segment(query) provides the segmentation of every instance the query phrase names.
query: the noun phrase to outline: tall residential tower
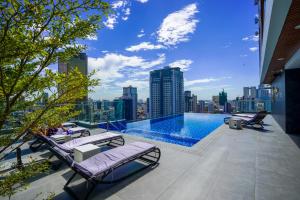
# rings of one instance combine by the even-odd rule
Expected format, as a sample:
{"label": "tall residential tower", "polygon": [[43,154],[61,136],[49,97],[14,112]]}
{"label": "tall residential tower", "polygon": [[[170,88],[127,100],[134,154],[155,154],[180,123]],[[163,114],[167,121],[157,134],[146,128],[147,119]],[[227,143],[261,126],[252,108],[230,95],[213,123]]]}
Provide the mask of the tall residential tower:
{"label": "tall residential tower", "polygon": [[[86,53],[79,53],[78,55],[73,57],[66,61],[62,61],[61,59],[58,59],[58,71],[59,73],[63,73],[68,74],[68,73],[76,68],[78,68],[78,69],[83,75],[87,75],[88,73],[88,62]],[[87,93],[85,98],[82,99],[86,101],[88,99],[88,95]],[[59,91],[59,88],[58,89]]]}
{"label": "tall residential tower", "polygon": [[174,68],[166,67],[160,70],[155,70],[150,72],[150,114],[151,118],[155,118],[172,115],[180,114],[184,114],[184,95],[183,88],[184,90],[183,72],[180,71],[180,68]]}
{"label": "tall residential tower", "polygon": [[136,120],[137,118],[137,98],[138,100],[137,93],[137,88],[135,87],[130,86],[128,87],[123,87],[123,97],[122,97],[125,102],[125,107],[126,113],[125,111],[125,116],[127,120]]}

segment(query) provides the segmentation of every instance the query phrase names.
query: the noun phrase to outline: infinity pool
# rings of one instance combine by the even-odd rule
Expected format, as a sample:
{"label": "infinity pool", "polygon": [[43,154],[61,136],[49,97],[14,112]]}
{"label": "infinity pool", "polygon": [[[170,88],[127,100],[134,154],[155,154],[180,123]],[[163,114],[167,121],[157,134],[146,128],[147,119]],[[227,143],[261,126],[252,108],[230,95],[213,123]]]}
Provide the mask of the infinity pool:
{"label": "infinity pool", "polygon": [[218,127],[223,124],[223,119],[228,115],[222,114],[213,114],[191,113],[186,113],[183,115],[179,115],[170,117],[140,121],[128,123],[115,123],[113,127],[126,134],[139,136],[152,139],[181,145],[190,147],[205,137]]}

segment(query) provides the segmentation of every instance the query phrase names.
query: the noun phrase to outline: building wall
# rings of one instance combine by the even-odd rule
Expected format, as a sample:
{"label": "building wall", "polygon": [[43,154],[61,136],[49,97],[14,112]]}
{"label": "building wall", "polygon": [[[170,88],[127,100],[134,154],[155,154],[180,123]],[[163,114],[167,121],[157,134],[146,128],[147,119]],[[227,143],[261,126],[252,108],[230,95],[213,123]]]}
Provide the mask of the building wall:
{"label": "building wall", "polygon": [[194,95],[192,97],[192,112],[195,112],[193,113],[197,112],[197,97],[198,96]]}
{"label": "building wall", "polygon": [[272,84],[272,87],[279,91],[278,92],[276,95],[275,93],[273,94],[272,107],[272,114],[274,118],[283,129],[285,130],[286,121],[285,120],[285,75],[284,73],[282,74],[276,78]]}
{"label": "building wall", "polygon": [[273,101],[272,109],[272,113],[275,119],[284,130],[288,133],[295,133],[300,134],[300,125],[299,121],[300,117],[299,118],[300,108],[300,78],[299,80],[300,74],[300,68],[295,69],[291,69],[287,70],[278,77],[275,80],[271,85],[278,90],[278,94],[274,94]]}
{"label": "building wall", "polygon": [[286,81],[285,79],[286,87],[286,132],[289,133],[295,133],[300,134],[300,121],[299,123],[300,115],[299,117],[300,111],[300,68],[296,68],[298,69],[293,69],[287,70],[285,71]]}

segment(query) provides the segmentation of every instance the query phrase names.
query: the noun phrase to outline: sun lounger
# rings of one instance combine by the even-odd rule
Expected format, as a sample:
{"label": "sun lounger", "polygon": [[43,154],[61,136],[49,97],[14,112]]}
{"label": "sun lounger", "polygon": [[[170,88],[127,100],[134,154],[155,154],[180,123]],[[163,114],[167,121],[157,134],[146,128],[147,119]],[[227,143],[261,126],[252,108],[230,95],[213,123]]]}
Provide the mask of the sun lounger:
{"label": "sun lounger", "polygon": [[[90,182],[91,187],[88,189],[84,199],[87,199],[94,189],[97,184],[106,183],[114,183],[122,180],[150,166],[153,166],[157,164],[160,158],[161,153],[159,148],[151,144],[142,142],[136,142],[118,147],[102,152],[79,163],[75,162],[71,156],[64,151],[56,147],[50,148],[51,151],[61,160],[68,164],[69,168],[70,166],[74,172],[74,173],[69,179],[63,188],[74,197],[77,198],[76,194],[71,190],[68,186],[77,174],[86,179],[88,186]],[[116,169],[135,160],[143,161],[144,166],[135,171],[125,175],[116,179],[109,180],[105,180],[105,178],[111,175],[114,177],[113,174]]]}
{"label": "sun lounger", "polygon": [[[263,124],[263,120],[267,114],[267,112],[266,111],[262,111],[257,113],[256,113],[254,117],[250,118],[251,117],[245,117],[233,116],[234,118],[242,120],[242,125],[247,126],[251,126],[258,125],[261,127],[259,128],[264,128]],[[224,123],[228,124],[231,117],[227,117],[225,118],[224,119]]]}
{"label": "sun lounger", "polygon": [[[115,146],[117,146],[124,145],[125,141],[122,135],[110,132],[107,132],[103,133],[90,136],[78,138],[71,140],[62,144],[60,144],[55,141],[49,137],[41,135],[36,135],[37,139],[30,146],[31,151],[36,151],[41,145],[46,143],[49,146],[55,146],[63,150],[68,153],[72,153],[74,148],[80,146],[87,144],[99,144],[103,143],[108,142],[108,145]],[[34,145],[39,144],[36,146]]]}
{"label": "sun lounger", "polygon": [[72,153],[74,148],[80,146],[87,144],[95,144],[95,145],[106,142],[109,142],[109,145],[120,146],[124,145],[125,142],[122,136],[122,135],[110,132],[106,132],[104,133],[95,135],[84,137],[74,139],[70,141],[66,142],[62,144],[59,144],[55,145],[57,146],[61,149],[67,152]]}

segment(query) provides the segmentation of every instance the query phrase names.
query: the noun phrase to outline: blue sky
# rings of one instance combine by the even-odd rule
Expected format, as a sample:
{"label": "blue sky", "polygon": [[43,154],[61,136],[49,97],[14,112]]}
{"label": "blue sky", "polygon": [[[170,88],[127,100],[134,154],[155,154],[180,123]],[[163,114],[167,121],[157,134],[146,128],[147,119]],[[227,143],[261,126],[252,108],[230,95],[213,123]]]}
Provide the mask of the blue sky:
{"label": "blue sky", "polygon": [[96,76],[101,79],[101,86],[95,88],[95,92],[89,96],[94,99],[111,99],[122,96],[122,87],[130,85],[137,87],[139,98],[144,99],[148,97],[149,89],[149,71],[169,65],[173,67],[181,67],[184,72],[185,90],[190,90],[201,99],[208,100],[224,88],[228,93],[229,100],[242,95],[242,86],[258,85],[258,38],[253,35],[258,29],[254,22],[257,9],[254,5],[252,0],[239,1],[235,0],[202,0],[198,1],[182,0],[117,0],[112,2],[115,13],[105,20],[103,29],[99,30],[96,35],[83,42],[87,47],[89,70],[97,70]]}

